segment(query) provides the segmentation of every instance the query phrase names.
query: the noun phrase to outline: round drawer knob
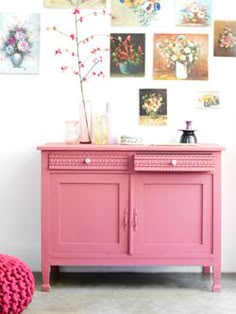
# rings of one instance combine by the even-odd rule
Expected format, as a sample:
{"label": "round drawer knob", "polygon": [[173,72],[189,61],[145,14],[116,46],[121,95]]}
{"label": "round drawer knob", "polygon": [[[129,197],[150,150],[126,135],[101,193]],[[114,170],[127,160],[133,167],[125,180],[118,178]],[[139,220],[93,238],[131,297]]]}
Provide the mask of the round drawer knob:
{"label": "round drawer knob", "polygon": [[89,158],[85,158],[85,160],[84,160],[86,164],[90,164],[91,163],[91,159]]}
{"label": "round drawer knob", "polygon": [[172,166],[176,166],[177,162],[176,160],[171,160],[171,164]]}

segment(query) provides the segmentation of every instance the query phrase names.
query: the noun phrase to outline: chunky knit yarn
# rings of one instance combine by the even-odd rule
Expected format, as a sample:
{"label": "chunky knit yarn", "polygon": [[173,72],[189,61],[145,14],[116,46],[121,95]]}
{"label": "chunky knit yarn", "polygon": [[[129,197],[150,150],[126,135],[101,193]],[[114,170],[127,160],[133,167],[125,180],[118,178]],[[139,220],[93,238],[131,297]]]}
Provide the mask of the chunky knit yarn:
{"label": "chunky knit yarn", "polygon": [[15,257],[3,254],[0,254],[0,314],[14,314],[21,313],[28,305],[31,301],[33,296],[34,290],[34,278],[32,273],[28,266],[22,261]]}

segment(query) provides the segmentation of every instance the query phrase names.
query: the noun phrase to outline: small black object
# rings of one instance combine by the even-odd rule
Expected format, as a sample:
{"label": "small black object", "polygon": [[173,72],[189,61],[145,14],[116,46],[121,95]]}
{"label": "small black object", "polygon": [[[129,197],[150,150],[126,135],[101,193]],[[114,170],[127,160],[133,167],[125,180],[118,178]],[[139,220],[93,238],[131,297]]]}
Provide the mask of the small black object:
{"label": "small black object", "polygon": [[180,143],[197,143],[197,138],[194,132],[196,131],[194,130],[188,130],[184,129],[186,130],[179,130],[183,132],[183,133],[180,138]]}
{"label": "small black object", "polygon": [[190,120],[186,121],[185,120],[186,125],[186,129],[181,129],[180,131],[184,132],[183,133],[181,136],[180,141],[180,143],[197,143],[197,139],[195,133],[193,133],[197,130],[193,130],[192,127],[192,121],[188,121]]}

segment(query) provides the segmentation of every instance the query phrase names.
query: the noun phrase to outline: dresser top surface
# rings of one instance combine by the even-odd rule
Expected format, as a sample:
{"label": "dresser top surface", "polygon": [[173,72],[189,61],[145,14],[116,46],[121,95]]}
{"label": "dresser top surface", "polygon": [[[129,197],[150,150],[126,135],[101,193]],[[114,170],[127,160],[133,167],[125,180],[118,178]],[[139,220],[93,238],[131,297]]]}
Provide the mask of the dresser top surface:
{"label": "dresser top surface", "polygon": [[224,151],[224,147],[217,144],[183,144],[179,143],[167,144],[152,144],[148,145],[142,144],[138,145],[110,144],[101,145],[89,144],[77,144],[53,143],[47,143],[37,147],[38,150],[45,151],[141,151],[145,152],[149,151],[152,152],[171,151],[195,152],[193,151],[200,152],[208,151],[216,152]]}

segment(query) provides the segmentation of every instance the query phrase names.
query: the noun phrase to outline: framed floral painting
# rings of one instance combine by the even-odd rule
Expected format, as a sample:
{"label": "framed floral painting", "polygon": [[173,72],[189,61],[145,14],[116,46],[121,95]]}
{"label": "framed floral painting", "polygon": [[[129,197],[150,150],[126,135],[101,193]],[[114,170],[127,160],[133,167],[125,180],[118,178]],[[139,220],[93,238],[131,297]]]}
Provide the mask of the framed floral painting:
{"label": "framed floral painting", "polygon": [[176,0],[176,25],[181,26],[207,26],[211,25],[211,0]]}
{"label": "framed floral painting", "polygon": [[219,94],[219,92],[217,91],[203,91],[198,93],[198,101],[197,108],[204,109],[218,109],[220,105]]}
{"label": "framed floral painting", "polygon": [[78,8],[85,9],[95,9],[104,8],[106,5],[106,0],[44,0],[44,6],[47,8],[66,8],[73,7],[77,6]]}
{"label": "framed floral painting", "polygon": [[231,57],[236,57],[236,21],[227,21],[224,20],[220,21],[215,21],[214,24],[214,56]]}
{"label": "framed floral painting", "polygon": [[166,125],[167,123],[167,90],[165,89],[140,89],[139,92],[139,124],[142,125],[154,126],[157,125]]}
{"label": "framed floral painting", "polygon": [[153,1],[147,0],[111,0],[111,12],[113,17],[112,20],[112,26],[147,26],[151,25],[151,23],[157,19],[159,14],[161,10],[161,0],[151,0]]}
{"label": "framed floral painting", "polygon": [[112,33],[110,39],[110,71],[111,77],[143,77],[145,74],[145,34],[135,33]]}
{"label": "framed floral painting", "polygon": [[1,44],[0,53],[0,73],[17,74],[37,74],[39,71],[40,37],[40,14],[18,15],[4,14],[0,14],[0,35],[1,39],[0,46]]}
{"label": "framed floral painting", "polygon": [[208,80],[208,34],[154,34],[154,50],[153,54],[154,58],[153,69],[153,79],[158,80]]}

